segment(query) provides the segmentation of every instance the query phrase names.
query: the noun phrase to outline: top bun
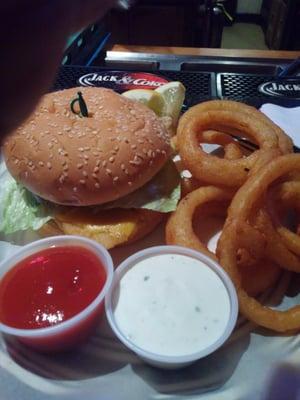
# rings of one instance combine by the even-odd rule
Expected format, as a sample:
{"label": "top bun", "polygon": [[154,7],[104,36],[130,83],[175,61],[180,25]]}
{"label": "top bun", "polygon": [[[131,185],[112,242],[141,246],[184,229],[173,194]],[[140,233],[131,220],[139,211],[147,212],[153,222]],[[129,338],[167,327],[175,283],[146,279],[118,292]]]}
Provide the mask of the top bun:
{"label": "top bun", "polygon": [[[162,167],[171,153],[169,134],[154,112],[144,105],[126,98],[109,89],[99,88],[84,88],[80,87],[55,92],[45,95],[34,112],[28,120],[7,138],[4,144],[4,157],[8,169],[15,179],[31,191],[43,198],[59,204],[84,206],[100,204],[115,200],[139,188],[152,178]],[[81,117],[73,113],[70,108],[71,101],[78,96],[80,90],[88,108],[89,117]]]}

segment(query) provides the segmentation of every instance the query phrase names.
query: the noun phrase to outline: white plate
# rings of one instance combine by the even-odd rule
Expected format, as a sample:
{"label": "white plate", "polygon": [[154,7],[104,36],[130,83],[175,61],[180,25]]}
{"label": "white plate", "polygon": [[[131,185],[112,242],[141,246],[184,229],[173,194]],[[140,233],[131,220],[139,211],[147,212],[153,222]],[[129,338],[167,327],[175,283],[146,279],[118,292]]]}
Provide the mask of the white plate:
{"label": "white plate", "polygon": [[[282,360],[297,361],[300,357],[300,336],[278,336],[262,330],[254,331],[250,323],[245,323],[235,330],[229,341],[217,352],[185,369],[176,371],[165,371],[153,368],[145,364],[132,353],[127,350],[114,336],[104,318],[96,332],[84,346],[70,353],[50,356],[39,354],[23,347],[16,342],[6,342],[0,335],[0,387],[1,399],[10,400],[46,400],[54,398],[64,399],[119,400],[164,399],[234,400],[259,399],[263,390],[265,377],[270,371],[271,367]],[[126,257],[139,249],[164,243],[164,227],[162,226],[145,239],[137,243],[111,252],[117,266]],[[7,242],[0,242],[0,260],[16,249]],[[24,235],[17,235],[16,241],[21,244],[35,239],[36,235],[28,233]],[[283,307],[300,302],[300,295],[284,298]],[[216,244],[216,234],[210,244],[210,248]],[[217,225],[213,232],[218,233]]]}

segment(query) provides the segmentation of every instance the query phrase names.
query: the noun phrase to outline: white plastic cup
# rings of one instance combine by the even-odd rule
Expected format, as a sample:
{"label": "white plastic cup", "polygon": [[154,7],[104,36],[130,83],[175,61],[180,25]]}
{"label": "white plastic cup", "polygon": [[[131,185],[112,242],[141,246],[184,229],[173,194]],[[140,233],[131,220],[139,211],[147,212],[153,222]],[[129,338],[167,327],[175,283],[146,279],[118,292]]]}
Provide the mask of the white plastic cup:
{"label": "white plastic cup", "polygon": [[[117,269],[116,269],[112,285],[106,296],[105,301],[106,313],[108,321],[112,329],[121,342],[129,349],[136,353],[138,356],[151,365],[167,369],[172,369],[184,367],[212,353],[222,346],[231,334],[236,324],[238,313],[238,301],[235,288],[231,280],[227,274],[218,263],[201,252],[179,246],[156,246],[138,252],[123,261]],[[122,277],[139,262],[147,258],[164,254],[177,254],[191,257],[202,262],[218,275],[225,287],[227,291],[230,303],[230,312],[227,324],[224,330],[220,336],[214,343],[203,349],[192,354],[176,356],[158,354],[150,352],[138,346],[132,341],[127,338],[115,319],[113,305],[115,295],[119,289],[119,284]]]}
{"label": "white plastic cup", "polygon": [[14,254],[3,261],[0,265],[0,280],[6,273],[20,262],[30,256],[41,251],[51,247],[78,246],[89,250],[99,259],[105,270],[106,274],[106,280],[104,285],[95,299],[84,309],[74,316],[56,325],[48,327],[35,329],[20,329],[12,327],[0,322],[0,332],[6,335],[16,338],[27,345],[41,351],[46,352],[66,350],[84,341],[98,322],[103,310],[105,296],[112,284],[114,270],[112,258],[109,253],[103,246],[92,240],[83,237],[70,235],[63,235],[50,237],[33,242],[21,248]]}

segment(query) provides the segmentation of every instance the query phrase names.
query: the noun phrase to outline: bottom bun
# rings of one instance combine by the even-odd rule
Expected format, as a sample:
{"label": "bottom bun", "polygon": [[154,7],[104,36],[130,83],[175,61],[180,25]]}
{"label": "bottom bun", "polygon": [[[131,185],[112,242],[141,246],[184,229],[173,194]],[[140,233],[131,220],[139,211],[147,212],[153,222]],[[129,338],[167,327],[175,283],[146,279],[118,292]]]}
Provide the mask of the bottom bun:
{"label": "bottom bun", "polygon": [[77,235],[83,236],[94,240],[100,243],[108,249],[118,246],[130,243],[142,238],[154,230],[162,220],[164,214],[146,209],[113,209],[97,211],[93,210],[74,207],[70,207],[70,210],[56,215],[54,219],[43,226],[40,230],[41,236],[51,236],[60,234]]}

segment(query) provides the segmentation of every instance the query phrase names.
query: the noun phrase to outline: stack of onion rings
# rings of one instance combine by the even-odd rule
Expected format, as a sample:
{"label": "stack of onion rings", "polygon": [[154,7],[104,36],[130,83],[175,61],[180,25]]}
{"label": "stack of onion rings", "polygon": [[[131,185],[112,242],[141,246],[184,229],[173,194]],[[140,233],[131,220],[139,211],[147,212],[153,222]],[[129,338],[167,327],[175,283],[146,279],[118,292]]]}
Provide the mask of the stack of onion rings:
{"label": "stack of onion rings", "polygon": [[[166,227],[166,243],[190,247],[203,252],[218,261],[231,277],[237,289],[241,313],[250,320],[259,325],[280,332],[288,332],[300,329],[300,305],[285,311],[278,311],[260,304],[255,297],[277,282],[282,270],[300,273],[300,237],[296,228],[294,232],[282,222],[282,216],[288,214],[292,208],[300,215],[300,155],[292,154],[292,141],[284,132],[261,113],[250,106],[230,101],[209,101],[193,107],[182,116],[178,128],[176,145],[183,167],[191,172],[192,178],[182,186],[186,188],[185,196],[179,204],[177,209],[171,216]],[[226,218],[222,233],[217,245],[216,254],[212,253],[197,235],[195,224],[200,224],[208,214],[221,214]],[[231,135],[238,135],[252,140],[259,148],[248,155],[238,144]],[[204,152],[200,143],[215,143],[224,146],[224,157],[222,158]]]}

